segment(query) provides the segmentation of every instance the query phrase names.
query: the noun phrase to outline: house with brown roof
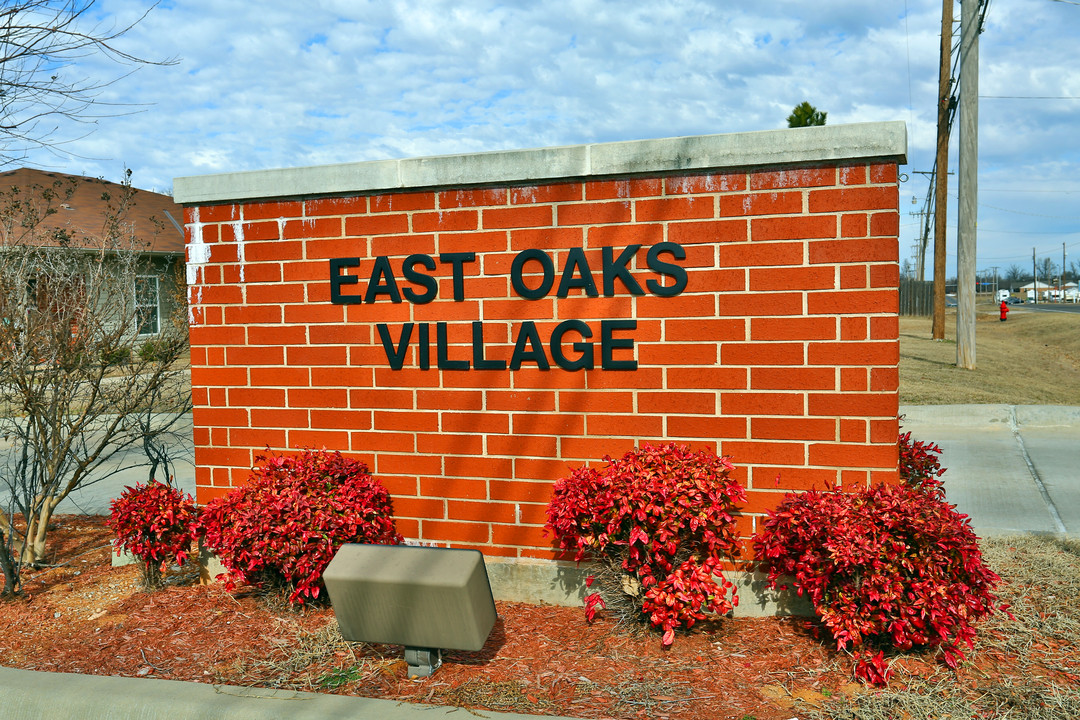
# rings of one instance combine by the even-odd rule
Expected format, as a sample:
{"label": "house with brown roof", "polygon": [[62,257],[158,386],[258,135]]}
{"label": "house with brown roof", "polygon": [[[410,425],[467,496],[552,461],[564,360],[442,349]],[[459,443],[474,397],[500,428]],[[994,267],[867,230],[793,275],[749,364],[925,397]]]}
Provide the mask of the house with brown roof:
{"label": "house with brown roof", "polygon": [[128,298],[120,298],[125,304],[133,301],[137,305],[140,337],[152,338],[161,332],[163,322],[184,300],[178,287],[184,258],[183,208],[166,195],[100,179],[28,168],[0,172],[0,247],[22,242],[43,246],[62,245],[85,248],[89,251],[104,251],[106,237],[122,236],[132,242],[146,262]]}

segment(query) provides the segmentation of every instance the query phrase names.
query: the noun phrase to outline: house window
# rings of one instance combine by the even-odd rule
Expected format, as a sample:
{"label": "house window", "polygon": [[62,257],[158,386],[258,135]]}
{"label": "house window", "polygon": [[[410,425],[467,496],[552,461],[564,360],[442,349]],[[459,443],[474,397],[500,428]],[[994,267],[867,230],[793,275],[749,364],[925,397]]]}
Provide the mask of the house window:
{"label": "house window", "polygon": [[154,335],[159,333],[159,288],[157,276],[138,276],[135,283],[135,309],[139,335]]}

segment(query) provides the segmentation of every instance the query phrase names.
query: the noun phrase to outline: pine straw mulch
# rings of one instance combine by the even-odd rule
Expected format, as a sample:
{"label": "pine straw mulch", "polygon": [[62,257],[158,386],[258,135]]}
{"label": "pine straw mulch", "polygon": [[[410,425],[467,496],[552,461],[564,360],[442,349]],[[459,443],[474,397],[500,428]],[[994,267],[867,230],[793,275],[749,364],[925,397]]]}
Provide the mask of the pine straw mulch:
{"label": "pine straw mulch", "polygon": [[1000,613],[981,625],[978,646],[958,673],[950,671],[930,656],[902,655],[893,662],[895,677],[888,691],[872,690],[850,682],[850,659],[815,640],[805,620],[786,618],[719,620],[678,637],[671,650],[661,651],[658,636],[634,631],[607,617],[585,625],[581,609],[498,602],[499,619],[485,648],[478,653],[446,652],[443,666],[429,679],[408,679],[400,647],[347,643],[341,639],[329,607],[290,613],[253,593],[229,594],[215,586],[198,586],[196,572],[173,571],[166,589],[152,593],[140,591],[137,567],[110,567],[109,537],[99,517],[59,516],[51,533],[56,566],[26,573],[25,597],[0,605],[0,664],[17,668],[309,690],[501,711],[593,718],[735,718],[739,720],[787,720],[791,718],[913,719],[931,717],[1080,718],[1080,542],[1028,537],[984,541],[988,562],[1008,579],[1000,595],[1012,605],[1015,621]]}

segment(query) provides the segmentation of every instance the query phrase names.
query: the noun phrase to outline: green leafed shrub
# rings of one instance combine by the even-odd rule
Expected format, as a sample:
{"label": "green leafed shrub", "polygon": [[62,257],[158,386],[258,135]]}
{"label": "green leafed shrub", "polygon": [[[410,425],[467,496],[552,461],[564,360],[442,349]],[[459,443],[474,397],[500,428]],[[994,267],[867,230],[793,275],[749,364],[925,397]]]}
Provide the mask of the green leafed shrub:
{"label": "green leafed shrub", "polygon": [[823,627],[839,648],[856,650],[855,676],[874,684],[886,684],[890,674],[886,651],[940,647],[946,664],[955,668],[964,657],[962,647],[973,647],[975,622],[995,611],[996,598],[993,591],[1000,578],[985,564],[969,521],[936,493],[903,485],[880,485],[857,492],[815,491],[789,495],[768,516],[755,540],[755,556],[768,570],[769,587],[783,587],[781,577],[788,576],[799,594],[808,597]]}
{"label": "green leafed shrub", "polygon": [[586,617],[593,620],[597,609],[618,601],[633,616],[662,631],[662,645],[672,644],[676,629],[689,628],[709,612],[723,614],[731,611],[738,600],[734,586],[720,574],[723,561],[736,555],[739,548],[734,519],[737,503],[745,501],[745,490],[729,476],[733,468],[727,457],[719,457],[709,451],[693,452],[686,446],[671,443],[634,450],[615,460],[605,456],[604,468],[581,467],[556,483],[548,509],[547,529],[557,540],[560,548],[573,552],[576,560],[595,559],[602,567],[600,591],[586,597]]}
{"label": "green leafed shrub", "polygon": [[192,497],[171,486],[153,480],[148,483],[125,488],[121,495],[110,503],[111,513],[107,523],[116,536],[114,544],[117,552],[126,551],[140,560],[144,585],[152,590],[163,585],[164,573],[171,561],[183,565],[193,543],[198,512]]}
{"label": "green leafed shrub", "polygon": [[342,544],[351,543],[400,544],[404,538],[396,531],[391,497],[361,461],[344,458],[340,453],[305,450],[299,456],[261,456],[247,483],[231,491],[227,496],[210,502],[202,512],[201,527],[205,542],[228,571],[224,579],[230,589],[240,582],[269,588],[286,587],[289,603],[301,604],[319,597],[322,586],[321,574]]}

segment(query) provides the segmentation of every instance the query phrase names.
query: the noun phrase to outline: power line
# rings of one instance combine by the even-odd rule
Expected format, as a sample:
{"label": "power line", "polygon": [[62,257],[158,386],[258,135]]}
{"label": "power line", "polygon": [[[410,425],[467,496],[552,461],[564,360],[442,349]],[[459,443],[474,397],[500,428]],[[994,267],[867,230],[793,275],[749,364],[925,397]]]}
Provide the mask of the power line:
{"label": "power line", "polygon": [[979,95],[979,99],[1031,99],[1054,100],[1080,100],[1080,96],[1026,96],[1004,95]]}

